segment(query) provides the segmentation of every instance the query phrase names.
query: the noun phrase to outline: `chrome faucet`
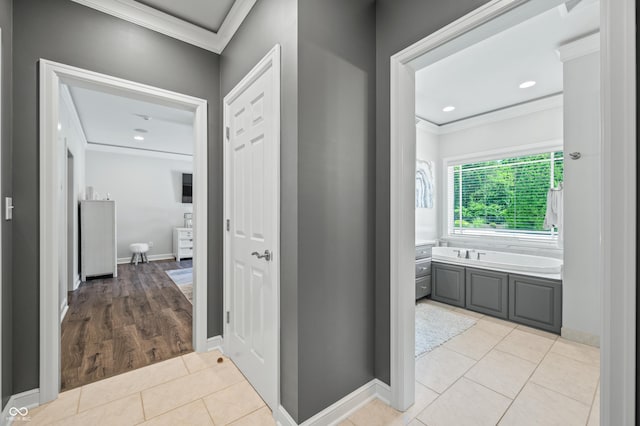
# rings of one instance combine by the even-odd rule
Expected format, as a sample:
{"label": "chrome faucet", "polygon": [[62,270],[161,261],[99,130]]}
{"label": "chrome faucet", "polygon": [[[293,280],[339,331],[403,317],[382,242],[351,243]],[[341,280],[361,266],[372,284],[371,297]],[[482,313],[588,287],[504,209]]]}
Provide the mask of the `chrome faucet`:
{"label": "chrome faucet", "polygon": [[462,249],[461,251],[461,249],[457,249],[452,251],[457,253],[457,257],[460,258],[461,258]]}
{"label": "chrome faucet", "polygon": [[486,255],[486,253],[484,252],[477,252],[477,260],[481,260],[481,255]]}
{"label": "chrome faucet", "polygon": [[466,250],[465,259],[471,259],[471,255],[470,254],[471,252],[475,252],[475,250]]}

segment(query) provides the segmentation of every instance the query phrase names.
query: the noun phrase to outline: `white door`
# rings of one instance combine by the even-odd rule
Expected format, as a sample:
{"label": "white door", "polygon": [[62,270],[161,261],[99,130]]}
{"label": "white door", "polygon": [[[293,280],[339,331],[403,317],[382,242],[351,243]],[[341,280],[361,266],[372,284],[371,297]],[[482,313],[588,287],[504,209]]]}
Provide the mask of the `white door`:
{"label": "white door", "polygon": [[227,306],[225,344],[227,353],[270,407],[277,409],[278,334],[278,330],[279,199],[279,68],[276,53],[262,61],[225,99],[225,122],[227,127],[225,185],[227,191],[225,208],[229,221],[227,234],[225,287]]}

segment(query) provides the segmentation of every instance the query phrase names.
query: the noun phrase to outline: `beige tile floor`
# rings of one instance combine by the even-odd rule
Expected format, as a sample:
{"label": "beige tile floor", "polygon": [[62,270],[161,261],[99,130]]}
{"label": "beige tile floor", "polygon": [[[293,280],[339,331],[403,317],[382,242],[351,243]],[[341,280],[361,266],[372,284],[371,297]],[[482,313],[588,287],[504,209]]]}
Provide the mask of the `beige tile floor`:
{"label": "beige tile floor", "polygon": [[405,413],[398,412],[379,400],[373,400],[342,422],[340,426],[384,426],[391,425],[432,426],[533,425],[542,426],[551,425],[566,426],[575,425],[599,425],[599,349],[571,342],[555,335],[435,302],[424,301],[440,307],[478,318],[478,323],[438,348],[416,360],[416,403]]}
{"label": "beige tile floor", "polygon": [[[182,425],[274,425],[271,412],[259,396],[232,362],[216,350],[205,354],[192,353],[74,389],[60,394],[58,399],[46,405],[30,410],[27,421],[13,423],[32,426],[43,425],[85,426],[90,425],[165,425],[169,426]],[[224,358],[222,363],[217,362],[219,357]]]}

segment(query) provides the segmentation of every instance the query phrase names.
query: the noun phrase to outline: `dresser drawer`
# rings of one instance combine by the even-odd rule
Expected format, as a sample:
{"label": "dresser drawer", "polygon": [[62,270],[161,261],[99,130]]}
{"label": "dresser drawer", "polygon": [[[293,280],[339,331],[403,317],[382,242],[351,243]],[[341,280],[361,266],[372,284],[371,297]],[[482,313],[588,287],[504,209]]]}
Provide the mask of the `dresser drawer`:
{"label": "dresser drawer", "polygon": [[182,248],[179,250],[179,254],[181,258],[185,258],[192,257],[193,255],[193,249],[191,248]]}
{"label": "dresser drawer", "polygon": [[415,268],[415,274],[416,278],[422,277],[431,274],[431,260],[432,259],[429,258],[425,259],[416,261]]}
{"label": "dresser drawer", "polygon": [[423,277],[416,279],[416,300],[427,296],[431,294],[431,274]]}
{"label": "dresser drawer", "polygon": [[432,246],[430,245],[422,245],[420,246],[416,246],[415,251],[415,258],[417,259],[430,258],[432,255]]}
{"label": "dresser drawer", "polygon": [[192,239],[193,237],[193,231],[191,230],[186,230],[184,231],[179,231],[178,234],[179,237],[178,238],[182,240],[183,239]]}

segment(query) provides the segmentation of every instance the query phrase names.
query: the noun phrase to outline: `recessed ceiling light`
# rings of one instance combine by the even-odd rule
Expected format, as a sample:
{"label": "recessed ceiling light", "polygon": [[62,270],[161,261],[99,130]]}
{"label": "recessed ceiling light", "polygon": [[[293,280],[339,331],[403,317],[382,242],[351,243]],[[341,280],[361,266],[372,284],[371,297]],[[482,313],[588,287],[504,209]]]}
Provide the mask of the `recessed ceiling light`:
{"label": "recessed ceiling light", "polygon": [[144,137],[139,135],[135,135],[137,136],[134,136],[134,139],[138,141],[143,141],[144,139]]}
{"label": "recessed ceiling light", "polygon": [[455,110],[456,108],[453,106],[447,106],[443,108],[442,111],[446,112],[450,112]]}
{"label": "recessed ceiling light", "polygon": [[137,128],[133,130],[136,132],[141,133],[148,133],[148,130],[140,128]]}
{"label": "recessed ceiling light", "polygon": [[535,81],[529,80],[531,81],[526,81],[521,83],[519,86],[522,90],[523,89],[532,87],[537,84],[536,83]]}
{"label": "recessed ceiling light", "polygon": [[150,121],[152,118],[151,116],[143,114],[133,114],[141,118],[146,121]]}

